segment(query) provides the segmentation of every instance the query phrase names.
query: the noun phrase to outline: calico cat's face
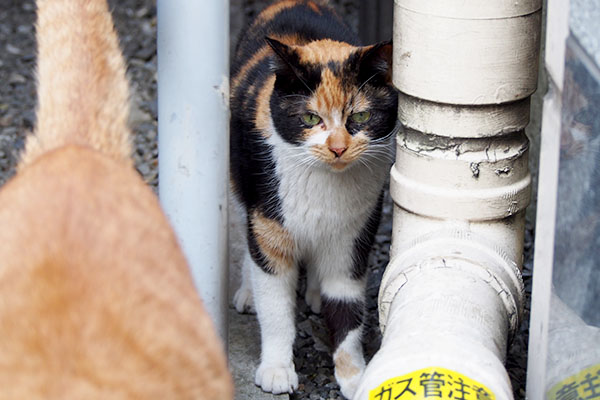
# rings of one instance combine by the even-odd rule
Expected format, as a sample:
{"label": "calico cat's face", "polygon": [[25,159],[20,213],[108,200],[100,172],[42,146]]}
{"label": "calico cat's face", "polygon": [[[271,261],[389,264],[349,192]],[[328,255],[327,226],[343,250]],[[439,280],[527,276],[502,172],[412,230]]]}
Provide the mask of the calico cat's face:
{"label": "calico cat's face", "polygon": [[273,64],[276,77],[270,102],[271,116],[277,133],[287,142],[306,152],[311,161],[320,161],[335,171],[341,171],[357,162],[368,165],[373,159],[391,158],[390,139],[397,118],[397,95],[391,84],[391,42],[365,47],[355,47],[345,43],[328,40],[315,41],[303,46],[289,46],[272,39],[266,39],[276,53]]}

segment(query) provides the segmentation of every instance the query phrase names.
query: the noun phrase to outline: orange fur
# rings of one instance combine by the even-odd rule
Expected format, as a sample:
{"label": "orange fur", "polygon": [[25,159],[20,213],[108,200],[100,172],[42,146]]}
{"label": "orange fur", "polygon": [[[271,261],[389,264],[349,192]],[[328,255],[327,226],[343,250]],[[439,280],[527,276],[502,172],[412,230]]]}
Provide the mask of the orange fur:
{"label": "orange fur", "polygon": [[336,41],[328,39],[313,41],[303,46],[293,47],[298,52],[300,59],[303,63],[322,64],[326,64],[331,61],[341,62],[348,58],[349,55],[358,49],[358,48],[347,43]]}
{"label": "orange fur", "polygon": [[221,344],[194,288],[188,268],[173,232],[155,196],[131,166],[129,130],[126,125],[128,96],[123,63],[105,0],[38,0],[39,102],[37,130],[28,141],[19,172],[0,192],[0,369],[0,399],[233,399],[233,390]]}
{"label": "orange fur", "polygon": [[267,79],[260,90],[258,91],[256,116],[255,125],[265,137],[269,134],[271,125],[270,100],[273,90],[276,78],[276,76],[274,75]]}
{"label": "orange fur", "polygon": [[266,8],[259,14],[254,22],[254,25],[261,24],[265,23],[272,19],[278,14],[284,10],[288,9],[293,7],[300,2],[296,0],[284,0],[276,3]]}
{"label": "orange fur", "polygon": [[269,6],[262,11],[257,17],[253,25],[261,24],[265,23],[273,19],[281,12],[285,10],[293,7],[299,4],[305,4],[315,12],[321,13],[321,7],[327,6],[328,2],[327,0],[306,1],[304,0],[281,0]]}
{"label": "orange fur", "polygon": [[346,110],[348,102],[351,96],[343,87],[340,79],[333,74],[331,70],[327,69],[324,69],[321,75],[321,82],[315,93],[314,97],[309,104],[311,106],[321,115],[330,115],[336,111],[342,112]]}
{"label": "orange fur", "polygon": [[312,1],[309,1],[307,4],[311,9],[317,13],[321,14],[321,10],[317,4]]}
{"label": "orange fur", "polygon": [[28,164],[47,151],[70,143],[74,143],[92,147],[114,158],[130,163],[131,147],[127,125],[129,96],[127,82],[123,79],[125,68],[110,15],[104,1],[38,0],[37,38],[38,42],[38,98],[37,125],[35,134],[28,138],[25,151],[21,159],[21,167]]}
{"label": "orange fur", "polygon": [[334,358],[334,364],[336,369],[336,373],[338,377],[344,379],[348,379],[353,377],[362,372],[360,367],[356,365],[353,361],[351,356],[348,352],[344,351],[340,351]]}
{"label": "orange fur", "polygon": [[267,218],[256,210],[252,215],[251,222],[252,229],[258,245],[264,255],[267,259],[269,266],[274,273],[282,272],[291,269],[294,265],[294,261],[295,243],[289,232],[278,222]]}

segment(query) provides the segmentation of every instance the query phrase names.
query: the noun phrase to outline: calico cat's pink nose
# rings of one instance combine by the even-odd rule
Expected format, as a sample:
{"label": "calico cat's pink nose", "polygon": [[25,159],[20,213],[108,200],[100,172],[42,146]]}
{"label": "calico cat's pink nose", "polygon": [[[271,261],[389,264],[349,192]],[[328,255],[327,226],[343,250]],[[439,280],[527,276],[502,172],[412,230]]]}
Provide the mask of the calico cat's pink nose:
{"label": "calico cat's pink nose", "polygon": [[347,147],[329,147],[329,150],[336,154],[336,157],[341,157],[343,153],[347,150]]}

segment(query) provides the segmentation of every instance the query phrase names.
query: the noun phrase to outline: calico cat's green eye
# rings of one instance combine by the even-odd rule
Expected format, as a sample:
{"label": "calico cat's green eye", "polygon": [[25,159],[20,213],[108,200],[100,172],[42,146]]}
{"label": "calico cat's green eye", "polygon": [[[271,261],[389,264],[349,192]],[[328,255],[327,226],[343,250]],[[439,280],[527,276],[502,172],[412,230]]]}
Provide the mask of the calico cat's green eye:
{"label": "calico cat's green eye", "polygon": [[351,115],[350,117],[354,122],[359,123],[363,123],[367,122],[370,118],[372,114],[368,111],[364,111],[362,112],[358,112]]}
{"label": "calico cat's green eye", "polygon": [[302,115],[302,121],[306,124],[310,126],[314,126],[320,123],[321,122],[321,118],[317,115],[312,113],[307,113]]}

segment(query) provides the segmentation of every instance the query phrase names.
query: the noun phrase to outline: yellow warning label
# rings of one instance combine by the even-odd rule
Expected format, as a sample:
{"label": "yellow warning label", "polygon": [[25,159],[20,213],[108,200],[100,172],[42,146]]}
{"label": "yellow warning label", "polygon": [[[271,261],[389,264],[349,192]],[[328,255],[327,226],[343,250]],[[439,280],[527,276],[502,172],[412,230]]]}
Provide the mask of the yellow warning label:
{"label": "yellow warning label", "polygon": [[424,400],[443,399],[466,400],[494,400],[495,396],[488,388],[481,384],[458,372],[439,367],[429,367],[397,377],[388,380],[369,392],[369,400]]}
{"label": "yellow warning label", "polygon": [[553,386],[548,392],[547,400],[554,400],[579,399],[600,399],[600,364],[598,364],[587,368],[574,375],[573,375]]}

